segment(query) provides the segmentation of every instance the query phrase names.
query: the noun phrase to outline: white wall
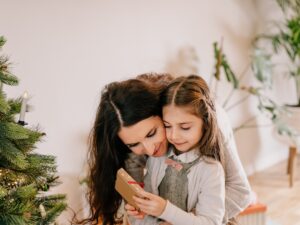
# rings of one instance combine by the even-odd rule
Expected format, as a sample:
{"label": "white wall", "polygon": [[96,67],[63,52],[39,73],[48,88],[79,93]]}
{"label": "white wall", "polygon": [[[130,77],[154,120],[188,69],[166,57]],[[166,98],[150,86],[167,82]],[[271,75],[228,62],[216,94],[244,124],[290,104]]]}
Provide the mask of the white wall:
{"label": "white wall", "polygon": [[[224,38],[224,48],[234,69],[240,73],[248,62],[252,37],[263,27],[262,23],[275,6],[268,1],[257,3],[251,0],[238,1],[214,0],[209,1],[189,0],[185,1],[175,0],[154,0],[150,1],[134,0],[119,1],[115,0],[55,0],[51,1],[35,0],[20,1],[14,0],[1,0],[0,31],[8,40],[4,50],[13,63],[12,70],[21,80],[19,87],[5,88],[10,97],[20,96],[25,89],[33,97],[30,101],[35,110],[26,114],[26,121],[31,125],[38,124],[48,134],[44,142],[38,145],[38,151],[42,153],[56,155],[62,182],[54,191],[67,193],[70,206],[77,211],[81,206],[82,191],[77,180],[84,175],[84,163],[87,149],[86,140],[93,121],[101,88],[108,82],[127,78],[141,73],[153,71],[158,72],[171,71],[179,49],[186,46],[194,46],[200,59],[199,68],[200,72],[207,80],[213,69],[213,57],[212,42]],[[286,157],[286,145],[275,140],[271,128],[243,130],[236,134],[240,157],[248,174],[269,166]],[[235,125],[255,110],[252,102],[229,114]],[[70,214],[64,214],[60,220],[66,224]]]}

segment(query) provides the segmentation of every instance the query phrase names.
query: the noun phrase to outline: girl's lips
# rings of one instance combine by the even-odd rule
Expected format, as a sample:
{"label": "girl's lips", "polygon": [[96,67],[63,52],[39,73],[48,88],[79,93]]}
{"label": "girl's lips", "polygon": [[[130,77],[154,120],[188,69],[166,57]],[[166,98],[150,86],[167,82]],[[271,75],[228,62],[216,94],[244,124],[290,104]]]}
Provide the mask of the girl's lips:
{"label": "girl's lips", "polygon": [[184,144],[188,142],[184,142],[182,143],[172,143],[175,145],[179,146]]}

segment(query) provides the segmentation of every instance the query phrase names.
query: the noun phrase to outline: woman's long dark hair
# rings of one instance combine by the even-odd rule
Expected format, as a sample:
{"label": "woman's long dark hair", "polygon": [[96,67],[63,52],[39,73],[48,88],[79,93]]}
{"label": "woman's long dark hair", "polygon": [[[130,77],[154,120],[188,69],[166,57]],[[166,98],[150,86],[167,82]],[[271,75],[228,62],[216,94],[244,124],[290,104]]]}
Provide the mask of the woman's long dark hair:
{"label": "woman's long dark hair", "polygon": [[172,81],[162,93],[161,96],[161,107],[169,105],[182,106],[191,106],[192,110],[192,113],[202,119],[203,119],[203,135],[199,143],[199,151],[200,155],[220,161],[224,168],[224,149],[223,138],[220,129],[218,128],[215,105],[211,94],[209,88],[204,79],[198,76],[194,75],[186,76],[179,77]]}
{"label": "woman's long dark hair", "polygon": [[125,165],[125,161],[130,150],[118,137],[118,132],[122,126],[130,126],[150,117],[153,116],[161,115],[161,109],[159,103],[159,95],[161,91],[172,77],[168,75],[144,74],[137,77],[137,79],[132,79],[120,82],[114,82],[106,85],[101,95],[101,99],[98,108],[93,128],[90,135],[89,154],[88,162],[90,169],[88,187],[89,185],[88,199],[91,209],[90,208],[91,215],[87,218],[79,223],[84,224],[89,223],[97,225],[101,219],[104,224],[112,225],[120,221],[121,218],[117,218],[117,212],[120,206],[122,199],[120,195],[114,189],[117,170]]}

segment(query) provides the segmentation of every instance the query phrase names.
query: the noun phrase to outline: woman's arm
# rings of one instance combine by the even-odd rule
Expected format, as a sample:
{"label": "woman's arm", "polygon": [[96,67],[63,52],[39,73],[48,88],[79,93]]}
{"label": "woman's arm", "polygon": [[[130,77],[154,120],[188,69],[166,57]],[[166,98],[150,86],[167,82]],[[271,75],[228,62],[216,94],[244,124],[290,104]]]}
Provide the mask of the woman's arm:
{"label": "woman's arm", "polygon": [[225,155],[225,182],[226,194],[225,198],[226,210],[226,217],[231,218],[237,215],[250,204],[251,200],[251,189],[246,175],[243,167],[239,158],[234,137],[233,131],[228,117],[225,111],[216,103],[218,125],[223,135],[225,143],[225,149],[224,153]]}
{"label": "woman's arm", "polygon": [[143,182],[144,176],[144,170],[146,165],[147,157],[146,155],[136,155],[136,154],[132,152],[128,154],[128,158],[125,161],[125,170],[138,182]]}

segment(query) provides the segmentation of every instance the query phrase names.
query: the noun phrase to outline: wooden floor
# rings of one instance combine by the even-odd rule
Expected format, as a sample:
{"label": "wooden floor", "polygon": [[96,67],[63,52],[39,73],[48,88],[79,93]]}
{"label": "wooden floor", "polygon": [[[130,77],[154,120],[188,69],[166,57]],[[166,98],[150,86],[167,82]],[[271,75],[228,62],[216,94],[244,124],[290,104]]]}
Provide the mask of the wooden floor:
{"label": "wooden floor", "polygon": [[300,225],[300,154],[297,157],[297,164],[295,168],[295,173],[294,186],[290,189],[289,184],[288,175],[286,174],[287,168],[287,160],[280,163],[264,171],[255,174],[249,177],[249,180],[253,190],[257,193],[259,201],[266,204],[268,208],[266,217],[280,225]]}

